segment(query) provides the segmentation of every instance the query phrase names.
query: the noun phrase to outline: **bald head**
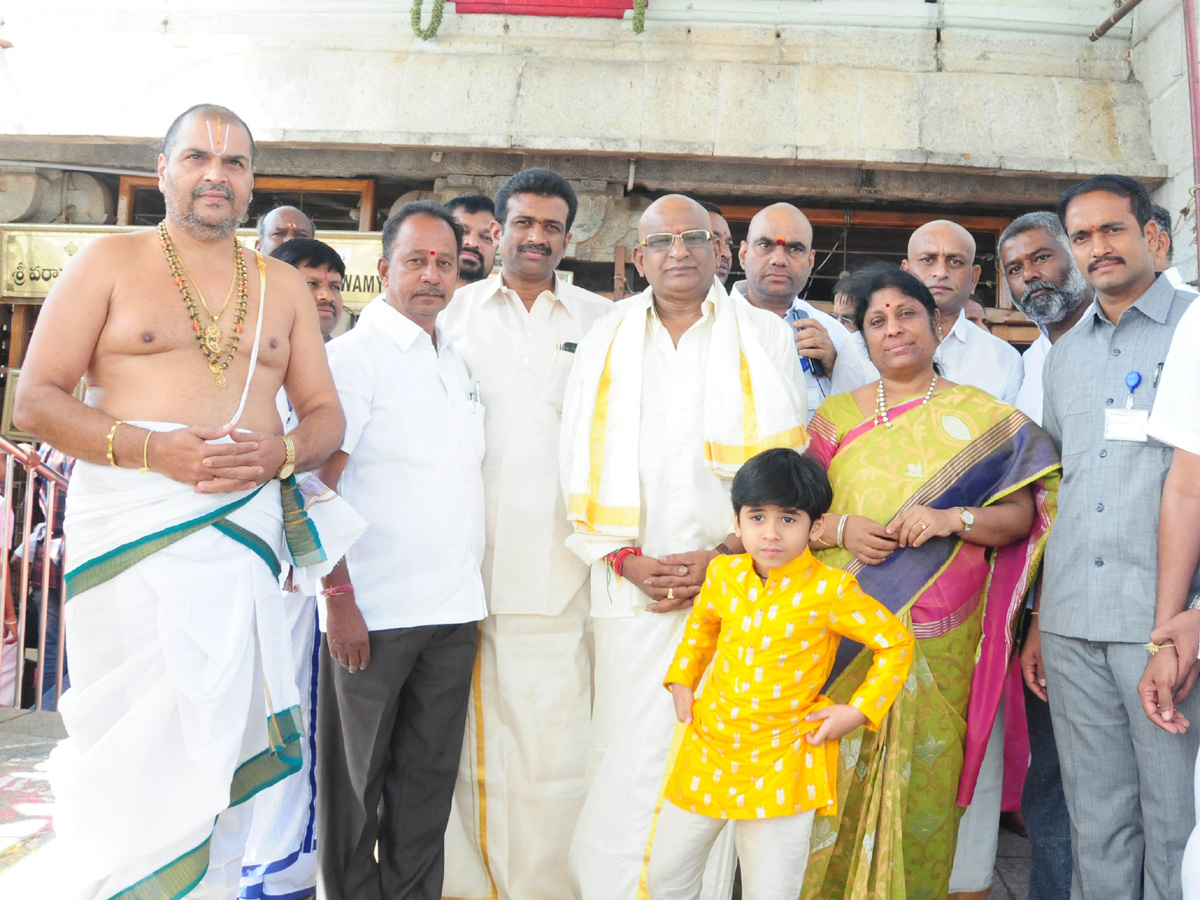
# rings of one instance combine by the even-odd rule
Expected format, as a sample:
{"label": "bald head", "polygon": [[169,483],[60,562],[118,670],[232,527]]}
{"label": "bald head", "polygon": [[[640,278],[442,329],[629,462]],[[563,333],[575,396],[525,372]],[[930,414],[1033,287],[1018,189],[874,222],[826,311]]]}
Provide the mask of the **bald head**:
{"label": "bald head", "polygon": [[669,247],[654,248],[643,243],[651,235],[678,235],[701,231],[711,235],[711,221],[708,212],[692,198],[673,193],[654,201],[641,216],[638,227],[639,243],[634,252],[634,261],[639,273],[650,282],[656,301],[667,301],[679,305],[699,305],[712,289],[717,266],[715,245],[711,237],[701,241],[693,234],[691,246],[687,246],[681,238],[675,238]]}
{"label": "bald head", "polygon": [[288,241],[298,238],[312,239],[314,235],[313,223],[305,213],[293,206],[280,206],[261,216],[257,224],[258,247],[264,255],[272,255],[279,246]]}
{"label": "bald head", "polygon": [[785,315],[809,279],[815,257],[812,226],[804,214],[796,207],[787,203],[775,203],[759,211],[750,222],[747,238],[740,246],[739,259],[747,275],[747,297],[753,305]]}
{"label": "bald head", "polygon": [[980,277],[981,268],[974,264],[976,241],[964,227],[948,220],[934,220],[915,230],[909,240],[907,257],[901,264],[903,269],[915,275],[930,289],[945,321],[947,316],[956,317],[965,306]]}

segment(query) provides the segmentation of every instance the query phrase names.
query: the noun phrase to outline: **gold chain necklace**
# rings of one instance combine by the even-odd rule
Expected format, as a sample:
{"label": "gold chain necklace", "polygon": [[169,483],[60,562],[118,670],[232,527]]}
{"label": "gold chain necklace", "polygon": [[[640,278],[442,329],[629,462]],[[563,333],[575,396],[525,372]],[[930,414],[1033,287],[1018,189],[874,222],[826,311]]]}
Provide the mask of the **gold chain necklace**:
{"label": "gold chain necklace", "polygon": [[234,244],[235,262],[235,277],[238,288],[238,301],[235,312],[234,325],[229,345],[222,360],[221,335],[219,327],[211,334],[216,321],[207,329],[203,328],[196,306],[183,275],[183,266],[169,237],[164,220],[157,225],[160,241],[175,282],[187,307],[196,337],[210,370],[216,377],[217,388],[224,389],[227,385],[225,372],[237,351],[248,307],[248,279],[244,255],[236,240]]}
{"label": "gold chain necklace", "polygon": [[237,267],[235,258],[235,266],[227,293],[219,311],[215,314],[210,310],[197,280],[192,274],[181,257],[177,257],[180,267],[194,288],[199,299],[202,307],[210,319],[210,323],[203,331],[203,342],[219,353],[221,344],[224,336],[217,322],[225,312],[233,295],[234,287],[237,283]]}

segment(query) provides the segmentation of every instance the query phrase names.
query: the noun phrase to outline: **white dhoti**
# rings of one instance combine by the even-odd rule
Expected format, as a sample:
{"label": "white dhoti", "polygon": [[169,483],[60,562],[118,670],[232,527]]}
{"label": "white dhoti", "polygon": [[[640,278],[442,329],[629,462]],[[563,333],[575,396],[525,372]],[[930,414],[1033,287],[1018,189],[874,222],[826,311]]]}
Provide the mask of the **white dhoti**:
{"label": "white dhoti", "polygon": [[476,661],[472,697],[452,813],[446,837],[446,867],[443,897],[473,900],[563,900],[568,896],[567,848],[585,797],[584,769],[591,708],[592,675],[588,588],[584,586],[559,615],[491,615],[481,623],[480,651]]}
{"label": "white dhoti", "polygon": [[[76,884],[52,895],[109,898],[231,897],[236,894],[252,796],[300,769],[303,735],[286,622],[277,578],[284,549],[280,482],[272,481],[251,492],[204,496],[161,476],[79,462],[69,487],[65,528],[69,557],[65,614],[73,681],[60,706],[69,737],[51,755],[50,772],[56,800],[55,828]],[[322,555],[315,529],[309,528],[298,560]],[[354,532],[329,549],[330,566]],[[178,426],[145,424],[163,430]]]}
{"label": "white dhoti", "polygon": [[[675,749],[684,727],[677,722],[671,696],[662,683],[683,633],[687,610],[657,615],[641,610],[628,617],[594,619],[596,651],[596,687],[588,761],[589,789],[569,853],[573,892],[581,900],[649,900],[646,883],[647,867]],[[727,827],[712,849],[703,879],[702,900],[725,900],[731,895],[735,862],[734,827]]]}
{"label": "white dhoti", "polygon": [[316,598],[296,590],[283,593],[283,608],[289,631],[295,680],[299,695],[299,709],[305,737],[300,745],[301,769],[297,774],[263,790],[255,798],[253,815],[242,863],[239,897],[243,900],[287,900],[312,894],[316,883],[315,794],[315,724],[317,693],[317,659],[320,643],[317,633]]}

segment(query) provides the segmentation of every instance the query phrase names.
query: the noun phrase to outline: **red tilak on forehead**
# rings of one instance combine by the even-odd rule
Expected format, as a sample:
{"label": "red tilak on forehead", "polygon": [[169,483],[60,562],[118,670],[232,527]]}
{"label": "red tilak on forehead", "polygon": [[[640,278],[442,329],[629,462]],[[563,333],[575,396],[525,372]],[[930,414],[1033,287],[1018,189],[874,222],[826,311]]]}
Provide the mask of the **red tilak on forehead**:
{"label": "red tilak on forehead", "polygon": [[776,238],[775,244],[782,246],[786,246],[787,242],[784,236],[782,234]]}
{"label": "red tilak on forehead", "polygon": [[890,308],[890,303],[885,303],[885,308]]}
{"label": "red tilak on forehead", "polygon": [[429,252],[431,256],[435,256],[436,255],[436,251],[434,250],[430,250]]}

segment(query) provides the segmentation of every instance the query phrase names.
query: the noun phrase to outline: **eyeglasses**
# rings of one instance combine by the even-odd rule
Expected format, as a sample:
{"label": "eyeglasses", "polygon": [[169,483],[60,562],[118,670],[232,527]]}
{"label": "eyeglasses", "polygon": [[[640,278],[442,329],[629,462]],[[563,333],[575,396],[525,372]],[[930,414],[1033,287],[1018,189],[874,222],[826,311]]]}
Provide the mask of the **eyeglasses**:
{"label": "eyeglasses", "polygon": [[838,314],[834,316],[834,318],[849,329],[853,330],[855,324],[855,320],[853,314]]}
{"label": "eyeglasses", "polygon": [[700,229],[686,231],[678,234],[662,232],[648,235],[640,241],[641,245],[652,251],[659,252],[670,250],[678,237],[686,249],[695,249],[713,241],[714,236],[711,231]]}

